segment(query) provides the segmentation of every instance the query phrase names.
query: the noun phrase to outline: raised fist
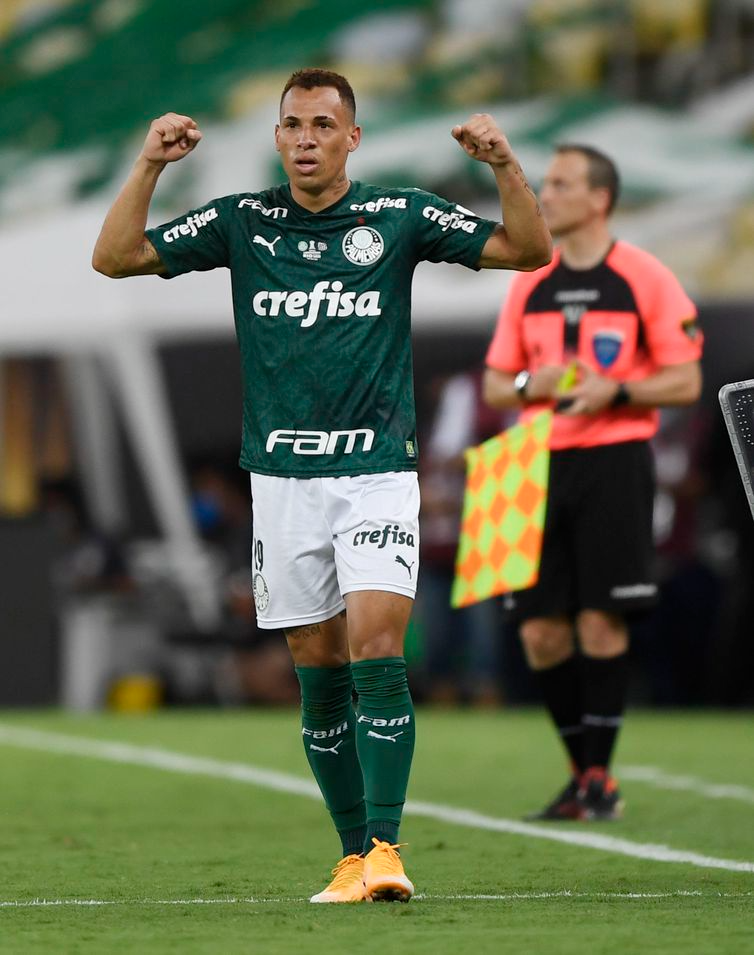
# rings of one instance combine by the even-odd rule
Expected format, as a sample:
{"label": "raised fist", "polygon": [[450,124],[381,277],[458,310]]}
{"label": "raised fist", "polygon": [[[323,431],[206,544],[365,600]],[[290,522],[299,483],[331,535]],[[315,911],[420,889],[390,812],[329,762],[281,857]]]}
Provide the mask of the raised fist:
{"label": "raised fist", "polygon": [[511,148],[505,136],[489,114],[474,114],[462,125],[452,127],[451,133],[468,155],[475,159],[495,165],[508,163],[514,158]]}
{"label": "raised fist", "polygon": [[142,156],[150,162],[165,163],[178,161],[191,152],[202,138],[202,134],[199,130],[195,121],[190,117],[170,112],[160,117],[152,122],[142,150]]}

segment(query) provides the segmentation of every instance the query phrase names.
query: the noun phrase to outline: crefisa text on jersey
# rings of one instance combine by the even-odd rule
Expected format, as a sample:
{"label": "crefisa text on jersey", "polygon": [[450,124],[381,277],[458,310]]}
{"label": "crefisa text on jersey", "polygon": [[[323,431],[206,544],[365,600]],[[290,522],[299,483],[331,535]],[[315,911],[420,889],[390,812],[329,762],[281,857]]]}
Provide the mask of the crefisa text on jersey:
{"label": "crefisa text on jersey", "polygon": [[467,219],[465,214],[461,212],[446,212],[433,206],[426,206],[423,210],[422,215],[441,227],[442,231],[446,231],[449,229],[460,229],[465,232],[470,234],[475,232],[478,223]]}
{"label": "crefisa text on jersey", "polygon": [[384,208],[392,208],[402,210],[407,210],[407,200],[403,197],[388,197],[384,196],[372,201],[360,204],[356,203],[350,205],[350,210],[358,212],[364,211],[372,213],[381,211]]}
{"label": "crefisa text on jersey", "polygon": [[359,293],[345,290],[341,281],[319,281],[310,292],[299,290],[260,290],[253,296],[252,307],[255,314],[261,317],[274,317],[282,315],[302,319],[299,325],[303,328],[313,325],[317,320],[323,303],[327,303],[325,314],[329,317],[347,317],[354,315],[361,317],[379,317],[382,313],[380,305],[380,293],[376,290],[370,290]]}
{"label": "crefisa text on jersey", "polygon": [[198,230],[206,225],[211,221],[219,217],[216,208],[211,208],[188,216],[185,221],[174,226],[163,233],[163,238],[165,242],[170,243],[182,236],[189,236],[194,237],[198,234]]}

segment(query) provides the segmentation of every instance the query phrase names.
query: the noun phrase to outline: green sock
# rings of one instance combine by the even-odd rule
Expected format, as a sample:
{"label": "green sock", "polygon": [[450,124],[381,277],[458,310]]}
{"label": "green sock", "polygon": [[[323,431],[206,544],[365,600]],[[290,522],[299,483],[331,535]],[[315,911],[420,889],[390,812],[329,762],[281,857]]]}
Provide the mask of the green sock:
{"label": "green sock", "polygon": [[364,847],[366,853],[372,848],[371,839],[373,835],[386,841],[396,842],[407,788],[415,741],[414,710],[407,682],[405,661],[401,656],[374,660],[365,660],[351,664],[353,679],[358,695],[356,734],[356,743],[364,780],[368,829]]}
{"label": "green sock", "polygon": [[350,664],[339,667],[329,668],[295,666],[301,689],[302,707],[302,733],[307,759],[318,784],[341,840],[343,855],[361,852],[366,832],[366,812],[364,798],[364,784],[355,741],[355,714],[352,699],[352,680]]}

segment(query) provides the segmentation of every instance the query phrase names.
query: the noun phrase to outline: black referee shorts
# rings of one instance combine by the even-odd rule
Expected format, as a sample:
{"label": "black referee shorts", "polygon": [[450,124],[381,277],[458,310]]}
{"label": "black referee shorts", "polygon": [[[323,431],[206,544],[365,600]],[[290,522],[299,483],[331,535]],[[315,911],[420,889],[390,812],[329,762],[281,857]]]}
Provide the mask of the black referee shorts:
{"label": "black referee shorts", "polygon": [[571,617],[584,608],[623,614],[646,609],[656,603],[657,587],[652,575],[653,557],[652,521],[655,484],[651,449],[645,440],[588,448],[560,450],[551,453],[548,499],[539,580],[534,587],[505,595],[504,605],[512,620],[519,622],[536,617],[565,614]]}

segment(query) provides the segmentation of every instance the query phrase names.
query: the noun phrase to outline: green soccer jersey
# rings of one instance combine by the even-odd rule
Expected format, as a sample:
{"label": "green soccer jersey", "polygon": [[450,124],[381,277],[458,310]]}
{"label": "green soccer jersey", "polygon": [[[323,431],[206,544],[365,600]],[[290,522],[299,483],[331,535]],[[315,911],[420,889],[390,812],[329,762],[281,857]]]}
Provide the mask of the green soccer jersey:
{"label": "green soccer jersey", "polygon": [[410,328],[411,285],[414,268],[420,260],[455,262],[476,269],[483,246],[496,224],[435,195],[415,189],[391,189],[353,182],[345,195],[331,207],[314,214],[296,203],[287,184],[257,193],[226,196],[147,233],[170,276],[227,266],[231,272],[235,324],[241,357],[244,397],[241,467],[269,475],[300,477],[333,476],[415,469],[417,456]]}

